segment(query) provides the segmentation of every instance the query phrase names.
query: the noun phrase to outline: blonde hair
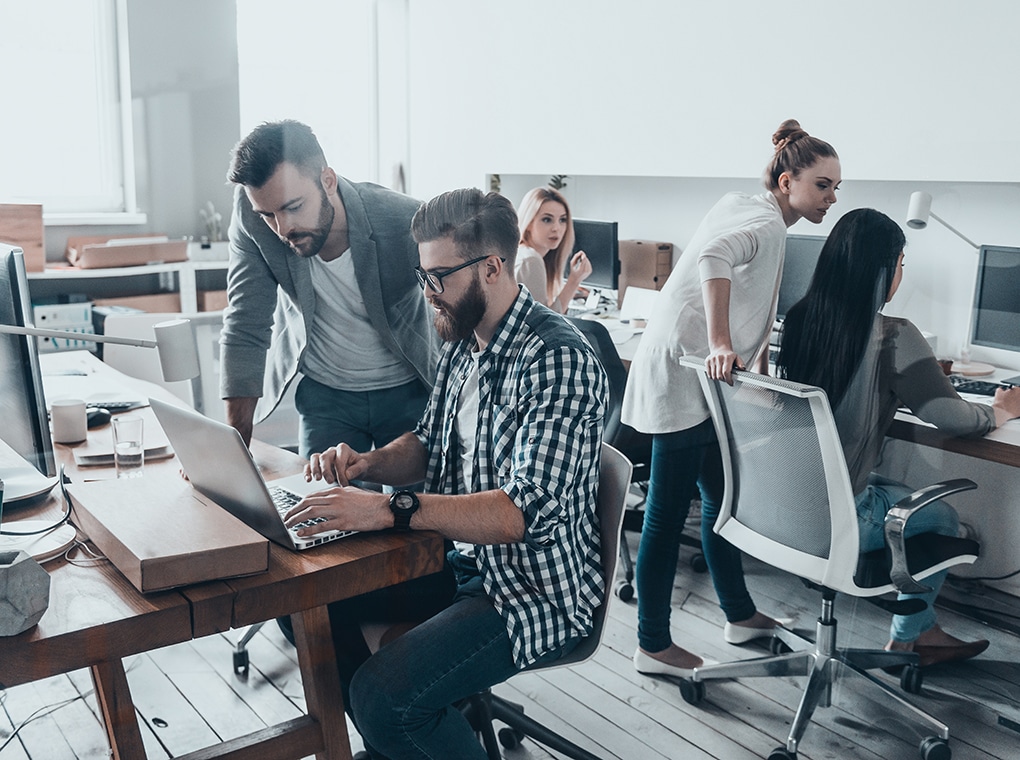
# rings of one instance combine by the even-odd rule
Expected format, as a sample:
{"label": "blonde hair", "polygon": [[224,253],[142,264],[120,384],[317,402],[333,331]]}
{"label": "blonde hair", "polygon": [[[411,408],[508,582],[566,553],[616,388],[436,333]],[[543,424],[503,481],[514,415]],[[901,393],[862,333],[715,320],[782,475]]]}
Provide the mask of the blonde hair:
{"label": "blonde hair", "polygon": [[575,236],[570,208],[563,194],[550,187],[538,187],[529,191],[522,200],[518,212],[520,235],[520,245],[533,246],[530,237],[530,228],[543,204],[547,201],[554,201],[563,205],[567,218],[566,231],[557,248],[548,251],[543,258],[546,270],[546,304],[551,303],[558,295],[563,286],[563,276],[568,259],[573,251]]}

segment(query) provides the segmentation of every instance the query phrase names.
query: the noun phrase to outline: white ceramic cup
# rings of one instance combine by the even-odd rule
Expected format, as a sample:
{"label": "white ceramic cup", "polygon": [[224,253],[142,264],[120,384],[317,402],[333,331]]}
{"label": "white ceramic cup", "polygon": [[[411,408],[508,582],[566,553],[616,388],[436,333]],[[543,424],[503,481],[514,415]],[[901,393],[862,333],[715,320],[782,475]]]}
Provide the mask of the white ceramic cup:
{"label": "white ceramic cup", "polygon": [[87,428],[86,405],[82,399],[59,399],[53,401],[50,406],[52,429],[52,435],[54,443],[69,444],[84,441],[87,436]]}
{"label": "white ceramic cup", "polygon": [[138,477],[142,475],[144,460],[143,427],[143,419],[135,415],[121,415],[113,418],[112,423],[114,447],[114,457],[117,475],[118,479]]}

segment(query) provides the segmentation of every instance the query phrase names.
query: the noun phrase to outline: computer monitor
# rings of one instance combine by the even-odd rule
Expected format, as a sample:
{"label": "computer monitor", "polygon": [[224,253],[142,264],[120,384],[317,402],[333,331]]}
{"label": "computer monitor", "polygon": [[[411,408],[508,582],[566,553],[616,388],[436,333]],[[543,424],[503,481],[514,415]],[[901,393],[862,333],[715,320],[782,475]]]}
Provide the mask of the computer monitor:
{"label": "computer monitor", "polygon": [[973,308],[971,344],[1020,352],[1020,248],[984,245],[980,248],[977,280]]}
{"label": "computer monitor", "polygon": [[826,240],[825,236],[787,235],[785,257],[777,304],[777,317],[782,320],[790,308],[806,294],[813,276],[821,250]]}
{"label": "computer monitor", "polygon": [[[47,408],[43,390],[40,364],[35,337],[0,334],[0,438],[44,476],[52,477],[56,474],[53,446],[48,423]],[[23,253],[21,248],[0,243],[0,323],[22,327],[31,325],[31,307]],[[0,478],[4,478],[4,468],[0,465]]]}
{"label": "computer monitor", "polygon": [[583,219],[573,219],[575,238],[573,253],[583,250],[592,266],[592,274],[583,282],[586,286],[595,289],[617,290],[618,286],[620,266],[618,248],[618,222]]}

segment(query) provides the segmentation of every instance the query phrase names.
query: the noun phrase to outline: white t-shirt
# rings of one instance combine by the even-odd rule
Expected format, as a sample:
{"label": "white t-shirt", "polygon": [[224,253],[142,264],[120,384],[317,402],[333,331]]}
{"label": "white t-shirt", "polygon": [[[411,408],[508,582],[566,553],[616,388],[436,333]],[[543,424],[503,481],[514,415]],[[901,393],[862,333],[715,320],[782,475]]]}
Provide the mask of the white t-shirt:
{"label": "white t-shirt", "polygon": [[[479,390],[478,360],[481,351],[472,353],[473,362],[460,392],[454,426],[460,447],[461,481],[461,493],[473,493],[475,444],[478,424]],[[465,542],[455,541],[455,547],[468,556],[474,556],[474,545]]]}
{"label": "white t-shirt", "polygon": [[397,387],[413,380],[416,375],[411,365],[397,357],[383,342],[370,320],[359,289],[350,249],[337,258],[327,263],[317,256],[311,258],[311,278],[316,299],[316,305],[308,335],[307,345],[301,359],[301,371],[310,378],[331,388],[359,392]]}

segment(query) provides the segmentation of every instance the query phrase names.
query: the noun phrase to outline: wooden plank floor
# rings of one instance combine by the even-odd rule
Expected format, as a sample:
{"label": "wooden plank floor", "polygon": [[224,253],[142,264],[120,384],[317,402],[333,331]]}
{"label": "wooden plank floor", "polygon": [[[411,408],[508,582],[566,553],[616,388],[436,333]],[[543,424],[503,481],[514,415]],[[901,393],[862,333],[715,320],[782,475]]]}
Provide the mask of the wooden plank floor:
{"label": "wooden plank floor", "polygon": [[[673,683],[636,674],[630,662],[636,643],[636,605],[614,599],[603,644],[594,659],[576,668],[521,674],[494,691],[525,706],[528,713],[605,759],[652,760],[663,758],[742,760],[763,757],[784,742],[804,678],[795,677],[709,682],[706,701],[695,707],[684,702]],[[210,637],[131,658],[126,664],[149,759],[170,758],[298,715],[305,708],[295,654],[274,625],[266,625],[250,644],[251,672],[246,680],[233,675],[231,650],[240,632]],[[954,760],[1012,760],[1020,756],[1020,637],[941,608],[940,619],[946,629],[964,638],[989,637],[993,645],[979,660],[930,670],[922,692],[911,701],[950,725]],[[86,670],[9,689],[0,696],[0,760],[95,760],[109,757]],[[915,758],[917,741],[889,710],[874,715],[853,700],[851,690],[836,689],[833,707],[818,711],[797,755],[804,760]],[[677,576],[672,623],[675,641],[717,661],[765,654],[764,648],[729,646],[722,641],[722,619],[707,575],[694,573],[686,563],[691,553],[686,549]],[[798,630],[810,630],[817,613],[817,598],[796,580],[750,559],[745,571],[759,607],[770,614],[798,615]],[[881,646],[887,637],[888,616],[875,606],[839,597],[836,610],[842,644]],[[982,605],[998,605],[1006,620],[1020,614],[1020,600],[985,590],[979,595],[956,589],[953,596]],[[504,753],[508,760],[544,760],[553,756],[526,740],[524,747]],[[628,533],[627,540],[635,551],[638,537]],[[879,678],[896,685],[896,679],[880,673]],[[362,742],[352,733],[355,751]]]}

